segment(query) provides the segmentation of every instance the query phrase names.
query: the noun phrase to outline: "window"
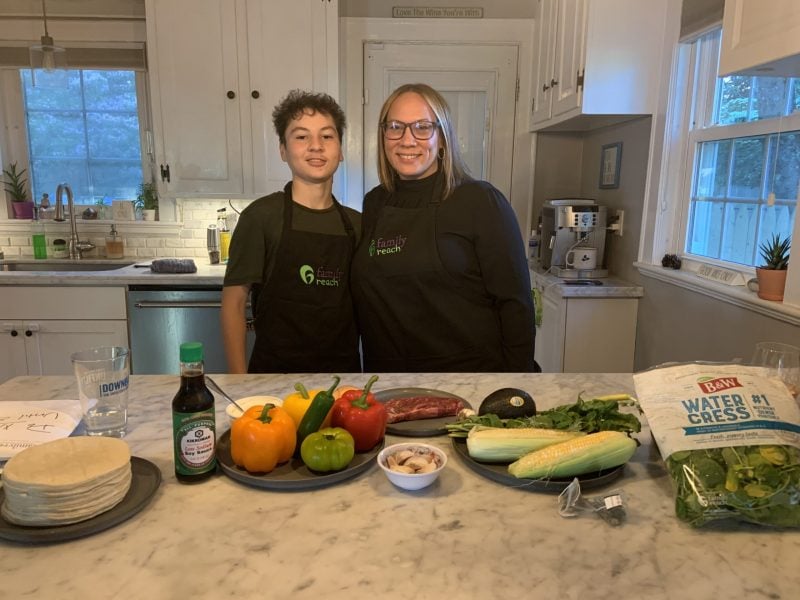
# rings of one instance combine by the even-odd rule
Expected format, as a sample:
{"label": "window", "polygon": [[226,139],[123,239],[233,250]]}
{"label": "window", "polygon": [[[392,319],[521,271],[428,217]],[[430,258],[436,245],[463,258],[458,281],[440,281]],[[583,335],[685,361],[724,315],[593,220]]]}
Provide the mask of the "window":
{"label": "window", "polygon": [[800,185],[800,79],[739,76],[717,77],[720,31],[707,35],[693,43],[689,87],[693,92],[686,141],[689,173],[683,195],[682,250],[688,258],[735,268],[751,268],[760,264],[759,245],[774,235],[791,238]]}
{"label": "window", "polygon": [[52,197],[59,183],[69,182],[77,204],[110,203],[112,199],[135,199],[139,184],[144,180],[141,147],[141,120],[143,77],[132,70],[92,70],[88,69],[58,70],[50,73],[20,69],[19,73],[28,143],[32,192],[37,201],[46,192]]}

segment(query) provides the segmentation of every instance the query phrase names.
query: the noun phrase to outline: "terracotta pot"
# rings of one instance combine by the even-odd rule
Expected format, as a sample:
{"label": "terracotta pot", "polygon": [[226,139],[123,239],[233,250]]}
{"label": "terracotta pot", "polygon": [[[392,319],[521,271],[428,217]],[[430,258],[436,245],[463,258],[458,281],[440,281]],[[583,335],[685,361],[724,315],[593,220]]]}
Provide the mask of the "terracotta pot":
{"label": "terracotta pot", "polygon": [[757,294],[759,298],[774,301],[782,301],[784,296],[785,283],[786,283],[787,270],[780,270],[756,268],[756,272],[758,283],[758,290]]}
{"label": "terracotta pot", "polygon": [[12,202],[13,211],[16,219],[33,219],[33,212],[34,204],[31,200],[26,202]]}

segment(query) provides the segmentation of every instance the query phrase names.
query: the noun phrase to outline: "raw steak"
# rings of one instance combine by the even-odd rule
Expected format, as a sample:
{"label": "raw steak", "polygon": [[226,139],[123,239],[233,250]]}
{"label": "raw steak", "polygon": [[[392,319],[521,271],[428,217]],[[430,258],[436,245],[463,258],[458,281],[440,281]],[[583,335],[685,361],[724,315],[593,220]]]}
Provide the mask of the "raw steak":
{"label": "raw steak", "polygon": [[422,396],[418,397],[399,398],[390,400],[384,403],[388,414],[388,423],[425,419],[457,415],[460,410],[466,406],[464,402],[458,398],[444,397],[429,397]]}

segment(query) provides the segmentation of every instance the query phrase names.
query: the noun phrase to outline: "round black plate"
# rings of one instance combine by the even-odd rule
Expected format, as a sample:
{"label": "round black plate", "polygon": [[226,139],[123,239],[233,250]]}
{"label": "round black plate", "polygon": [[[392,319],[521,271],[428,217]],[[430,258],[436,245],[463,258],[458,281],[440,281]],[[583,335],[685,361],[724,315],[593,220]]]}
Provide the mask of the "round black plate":
{"label": "round black plate", "polygon": [[[534,491],[556,492],[560,493],[573,481],[574,477],[564,478],[536,479],[518,479],[507,472],[508,463],[485,463],[479,462],[470,457],[467,449],[466,438],[452,438],[453,447],[461,459],[475,472],[489,479],[508,486],[528,489]],[[589,473],[577,476],[582,490],[600,487],[619,478],[622,474],[625,465],[593,473]]]}
{"label": "round black plate", "polygon": [[[446,424],[457,421],[457,416],[448,416],[428,419],[405,421],[387,424],[386,433],[408,437],[429,437],[447,434]],[[454,394],[439,390],[425,388],[410,387],[406,388],[396,388],[375,392],[375,399],[381,402],[386,402],[393,399],[422,396],[456,398],[464,402],[465,406],[471,408],[469,402]]]}
{"label": "round black plate", "polygon": [[356,453],[349,466],[341,471],[319,474],[312,471],[298,458],[293,458],[269,473],[256,475],[236,466],[231,456],[230,449],[230,429],[218,439],[216,455],[218,462],[224,473],[233,479],[248,485],[268,489],[287,491],[299,491],[325,487],[353,477],[369,469],[375,462],[375,458],[384,445],[383,441],[367,453]]}
{"label": "round black plate", "polygon": [[[156,465],[144,459],[131,456],[132,478],[131,485],[128,492],[121,502],[109,510],[85,521],[66,525],[39,527],[21,526],[8,522],[0,514],[0,539],[30,543],[45,543],[66,541],[94,534],[114,526],[130,518],[142,510],[148,503],[158,488],[162,478],[161,473]],[[0,488],[0,504],[5,500],[4,491]]]}

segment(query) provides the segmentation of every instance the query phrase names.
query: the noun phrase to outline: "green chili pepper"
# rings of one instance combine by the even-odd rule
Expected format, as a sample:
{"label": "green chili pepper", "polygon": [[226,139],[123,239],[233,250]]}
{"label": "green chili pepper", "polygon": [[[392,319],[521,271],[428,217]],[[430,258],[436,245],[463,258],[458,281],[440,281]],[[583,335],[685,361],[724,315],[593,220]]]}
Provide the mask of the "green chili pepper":
{"label": "green chili pepper", "polygon": [[297,429],[297,452],[299,453],[303,442],[307,436],[318,431],[334,403],[333,393],[340,381],[340,376],[334,376],[334,384],[327,390],[318,392],[315,396],[304,415]]}

